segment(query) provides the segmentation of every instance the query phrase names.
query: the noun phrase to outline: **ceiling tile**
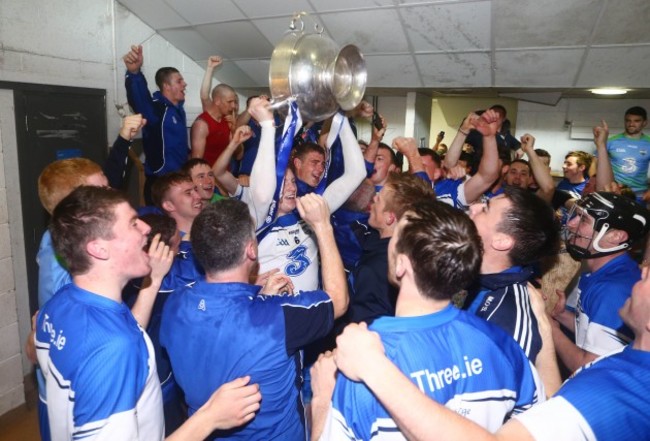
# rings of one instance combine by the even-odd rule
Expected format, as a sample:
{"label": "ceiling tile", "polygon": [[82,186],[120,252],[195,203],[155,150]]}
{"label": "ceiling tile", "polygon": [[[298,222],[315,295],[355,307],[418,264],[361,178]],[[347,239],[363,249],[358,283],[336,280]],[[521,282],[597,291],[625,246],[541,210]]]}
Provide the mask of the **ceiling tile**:
{"label": "ceiling tile", "polygon": [[215,76],[223,83],[227,84],[236,89],[241,88],[252,87],[250,86],[258,84],[250,78],[235,62],[226,62],[219,66],[218,71],[215,72]]}
{"label": "ceiling tile", "polygon": [[[648,72],[650,72],[650,46],[640,46],[638,47],[623,47],[591,48],[589,52],[577,84],[578,87],[603,87],[607,86],[630,87],[648,87]],[[630,60],[634,60],[633,66]]]}
{"label": "ceiling tile", "polygon": [[394,6],[394,0],[310,0],[310,2],[314,7],[317,12],[336,11],[365,8],[374,8],[390,6]]}
{"label": "ceiling tile", "polygon": [[484,2],[421,6],[404,8],[400,9],[406,31],[416,52],[421,52],[478,49],[489,49],[491,45],[489,20],[486,24],[485,17],[490,17],[490,2]]}
{"label": "ceiling tile", "polygon": [[245,18],[241,11],[229,0],[204,0],[198,1],[176,0],[165,0],[179,15],[185,18],[190,24],[194,25],[208,23],[221,22],[231,20],[237,20]]}
{"label": "ceiling tile", "polygon": [[174,45],[180,50],[196,61],[201,60],[207,60],[208,57],[215,54],[215,48],[201,35],[193,28],[175,28],[177,29],[160,30],[160,35],[169,41],[174,42]]}
{"label": "ceiling tile", "polygon": [[[650,32],[648,32],[648,23],[650,16],[650,2],[647,0],[626,0],[623,8],[620,2],[609,2],[593,38],[592,44],[609,44],[650,43]],[[639,32],[640,29],[645,29],[645,32]]]}
{"label": "ceiling tile", "polygon": [[532,2],[518,2],[514,3],[510,0],[493,0],[492,6],[496,12],[494,16],[494,40],[497,48],[539,47],[585,45],[588,41],[596,22],[602,0],[572,0],[568,1],[546,0],[539,0]]}
{"label": "ceiling tile", "polygon": [[[392,8],[383,10],[341,13],[327,13],[320,16],[331,38],[342,46],[346,44],[356,44],[364,54],[403,52],[409,52],[407,41],[396,11]],[[373,25],[361,25],[365,23]]]}
{"label": "ceiling tile", "polygon": [[313,10],[307,0],[249,0],[234,1],[248,18],[264,17],[271,16],[285,16],[289,19],[294,13],[304,11],[310,12]]}
{"label": "ceiling tile", "polygon": [[368,84],[372,84],[373,87],[421,87],[421,85],[413,58],[409,55],[387,55],[385,56],[365,56],[366,65],[368,74]]}
{"label": "ceiling tile", "polygon": [[219,55],[228,58],[236,59],[247,58],[269,57],[272,52],[273,48],[267,39],[248,21],[204,25],[196,26],[197,31],[211,44],[217,49]]}
{"label": "ceiling tile", "polygon": [[445,54],[415,55],[417,60],[425,87],[438,87],[442,88],[459,87],[491,87],[490,62],[489,54],[483,53],[458,54]]}
{"label": "ceiling tile", "polygon": [[269,72],[270,60],[261,60],[241,60],[236,62],[237,66],[250,77],[253,81],[250,86],[260,85],[267,88],[269,84]]}
{"label": "ceiling tile", "polygon": [[155,29],[180,26],[186,26],[189,24],[169,6],[161,0],[119,0],[123,5],[140,18],[144,22]]}
{"label": "ceiling tile", "polygon": [[578,70],[584,50],[580,49],[557,49],[553,50],[537,50],[496,52],[495,57],[495,86],[508,87],[572,87]]}
{"label": "ceiling tile", "polygon": [[291,21],[289,17],[285,18],[277,18],[253,20],[251,21],[265,37],[269,41],[274,45],[280,42],[284,36],[289,30],[290,21]]}

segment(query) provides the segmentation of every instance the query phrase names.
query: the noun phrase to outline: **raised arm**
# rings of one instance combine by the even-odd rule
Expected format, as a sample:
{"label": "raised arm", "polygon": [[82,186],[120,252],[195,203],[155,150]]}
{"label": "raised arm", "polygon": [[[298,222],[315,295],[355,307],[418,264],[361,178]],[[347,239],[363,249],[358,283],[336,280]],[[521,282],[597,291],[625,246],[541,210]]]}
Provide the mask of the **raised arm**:
{"label": "raised arm", "polygon": [[155,113],[153,101],[150,91],[149,91],[146,79],[141,72],[141,68],[143,64],[143,49],[141,45],[133,45],[128,53],[123,56],[123,60],[125,64],[127,71],[125,79],[125,84],[128,103],[135,112],[141,114],[147,119],[150,124],[157,122],[159,118]]}
{"label": "raised arm", "polygon": [[363,155],[365,162],[370,164],[374,164],[377,154],[379,146],[381,142],[386,131],[387,126],[387,122],[383,116],[379,115],[380,119],[382,123],[382,127],[378,128],[373,124],[371,124],[372,132],[371,139],[366,150]]}
{"label": "raised arm", "polygon": [[420,173],[425,173],[425,172],[421,157],[418,151],[418,147],[415,138],[398,137],[393,140],[392,147],[402,154],[407,158],[409,165],[409,173],[413,174]]}
{"label": "raised arm", "polygon": [[594,141],[596,145],[598,159],[596,167],[596,187],[597,191],[606,191],[606,187],[615,181],[615,180],[609,156],[607,150],[607,139],[609,135],[608,125],[605,120],[601,120],[601,124],[593,128]]}
{"label": "raised arm", "polygon": [[453,140],[449,147],[443,163],[446,169],[451,169],[456,165],[462,152],[462,148],[469,133],[474,128],[475,122],[480,118],[477,114],[471,111],[464,119]]}
{"label": "raised arm", "polygon": [[234,195],[237,191],[238,181],[236,177],[227,169],[229,165],[234,153],[241,144],[251,138],[253,134],[249,126],[242,126],[237,128],[231,140],[223,152],[217,159],[212,167],[216,180],[223,186],[230,195]]}
{"label": "raised arm", "polygon": [[479,118],[474,118],[470,115],[465,119],[469,123],[473,124],[475,129],[483,135],[483,151],[477,172],[464,183],[465,200],[468,205],[474,202],[498,179],[499,170],[498,153],[496,139],[498,115],[494,110],[487,110]]}
{"label": "raised arm", "polygon": [[323,195],[327,202],[331,212],[336,211],[350,196],[363,180],[366,176],[363,155],[347,118],[343,118],[341,129],[339,134],[342,146],[342,150],[344,167],[344,173],[327,187]]}
{"label": "raised arm", "polygon": [[156,234],[152,241],[149,248],[150,264],[152,269],[150,274],[143,279],[143,286],[140,290],[131,311],[138,324],[144,329],[146,329],[150,320],[152,308],[161,286],[163,279],[171,267],[174,258],[174,254],[170,247],[160,240],[160,234]]}
{"label": "raised arm", "polygon": [[261,133],[259,147],[257,155],[251,171],[250,180],[251,204],[252,202],[256,215],[256,226],[259,227],[263,222],[274,196],[277,185],[276,174],[275,131],[273,116],[269,101],[263,98],[256,98],[251,101],[249,108],[252,117],[258,121],[261,127]]}
{"label": "raised arm", "polygon": [[535,138],[529,134],[524,134],[521,139],[521,148],[527,156],[533,175],[539,187],[539,189],[536,194],[546,202],[551,203],[555,189],[553,179],[548,168],[540,159],[534,150]]}
{"label": "raised arm", "polygon": [[212,55],[208,58],[207,63],[206,70],[201,84],[200,93],[200,98],[202,106],[202,111],[207,111],[210,107],[212,103],[210,92],[212,82],[212,78],[214,69],[222,63],[221,57]]}
{"label": "raised arm", "polygon": [[346,312],[349,301],[347,282],[343,264],[334,237],[333,228],[330,222],[330,211],[324,197],[310,193],[296,200],[300,217],[307,222],[316,235],[320,257],[323,288],[332,300],[335,318],[341,317]]}
{"label": "raised arm", "polygon": [[103,170],[108,180],[109,184],[112,188],[121,189],[123,185],[125,176],[131,142],[137,133],[147,122],[140,113],[123,118],[121,128],[119,134],[114,143],[104,164]]}

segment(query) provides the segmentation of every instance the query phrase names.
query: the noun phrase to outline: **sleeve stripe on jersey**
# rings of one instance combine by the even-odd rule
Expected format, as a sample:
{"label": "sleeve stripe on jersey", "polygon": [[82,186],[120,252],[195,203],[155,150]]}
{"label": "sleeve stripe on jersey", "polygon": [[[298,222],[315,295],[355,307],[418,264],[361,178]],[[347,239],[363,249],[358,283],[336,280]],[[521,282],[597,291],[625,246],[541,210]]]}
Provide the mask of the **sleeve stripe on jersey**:
{"label": "sleeve stripe on jersey", "polygon": [[292,303],[284,303],[280,305],[283,307],[292,307],[306,309],[310,309],[314,307],[316,307],[322,304],[332,303],[331,297],[330,299],[318,301],[319,302],[312,303],[308,305],[303,305]]}
{"label": "sleeve stripe on jersey", "polygon": [[518,285],[514,285],[514,291],[517,308],[517,320],[515,330],[515,338],[518,342],[528,357],[530,358],[530,355],[532,343],[532,320],[529,314],[530,310],[528,290]]}
{"label": "sleeve stripe on jersey", "polygon": [[493,390],[490,390],[475,392],[456,394],[452,400],[460,400],[466,402],[502,401],[515,401],[517,397],[517,392],[509,389],[497,389]]}

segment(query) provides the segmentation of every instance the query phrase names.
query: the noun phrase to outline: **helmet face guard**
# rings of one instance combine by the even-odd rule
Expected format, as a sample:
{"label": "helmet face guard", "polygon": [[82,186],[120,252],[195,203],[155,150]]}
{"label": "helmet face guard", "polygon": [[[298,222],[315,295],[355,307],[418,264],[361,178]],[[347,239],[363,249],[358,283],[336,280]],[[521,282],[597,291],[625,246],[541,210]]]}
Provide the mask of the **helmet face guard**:
{"label": "helmet face guard", "polygon": [[[646,233],[649,216],[647,210],[633,201],[623,196],[610,193],[599,192],[590,194],[576,203],[569,213],[569,219],[565,238],[567,250],[571,256],[577,259],[588,259],[600,257],[620,252],[628,248],[638,239],[642,238]],[[602,238],[612,229],[625,231],[629,237],[614,247],[604,248],[601,243]]]}

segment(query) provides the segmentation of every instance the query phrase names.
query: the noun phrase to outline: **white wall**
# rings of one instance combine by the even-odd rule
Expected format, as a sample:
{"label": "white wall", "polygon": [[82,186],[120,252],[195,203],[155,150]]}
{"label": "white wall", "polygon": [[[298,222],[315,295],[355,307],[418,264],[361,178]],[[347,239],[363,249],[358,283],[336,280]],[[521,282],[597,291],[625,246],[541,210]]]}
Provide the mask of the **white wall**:
{"label": "white wall", "polygon": [[[388,126],[384,137],[383,142],[390,146],[394,138],[404,136],[406,121],[406,112],[407,104],[406,95],[402,96],[384,97],[378,97],[377,111],[386,119]],[[371,138],[372,132],[370,124],[361,120],[357,120],[358,134],[359,139],[369,142]],[[372,96],[366,96],[365,98],[368,102],[372,102]]]}
{"label": "white wall", "polygon": [[18,177],[17,162],[17,157],[13,103],[13,92],[8,90],[0,90],[0,415],[24,402],[23,374],[25,365],[22,355],[22,343],[30,327],[25,327],[25,319],[29,320],[29,314],[22,230],[22,217],[18,187]]}
{"label": "white wall", "polygon": [[[117,110],[126,102],[123,77],[125,69],[121,58],[128,50],[131,44],[143,44],[145,61],[143,70],[152,90],[156,88],[153,76],[160,66],[175,66],[182,72],[188,84],[186,105],[189,123],[200,110],[199,89],[204,72],[203,68],[172,46],[127,10],[112,0],[1,0],[0,8],[0,81],[106,89],[107,95],[108,146],[115,138],[121,121]],[[0,236],[0,415],[24,402],[23,377],[32,368],[20,351],[31,326],[28,301],[22,226],[16,143],[12,91],[0,89]]]}
{"label": "white wall", "polygon": [[599,123],[601,119],[605,119],[610,127],[610,134],[623,132],[623,122],[625,110],[633,106],[642,106],[650,111],[650,100],[608,99],[563,99],[555,106],[550,106],[519,101],[515,136],[520,137],[526,133],[532,134],[536,139],[535,147],[548,150],[552,157],[551,166],[554,172],[560,173],[565,154],[573,150],[582,150],[592,153],[596,150],[592,140],[583,140],[571,139],[569,126],[564,122],[571,122],[574,126],[591,127]]}

